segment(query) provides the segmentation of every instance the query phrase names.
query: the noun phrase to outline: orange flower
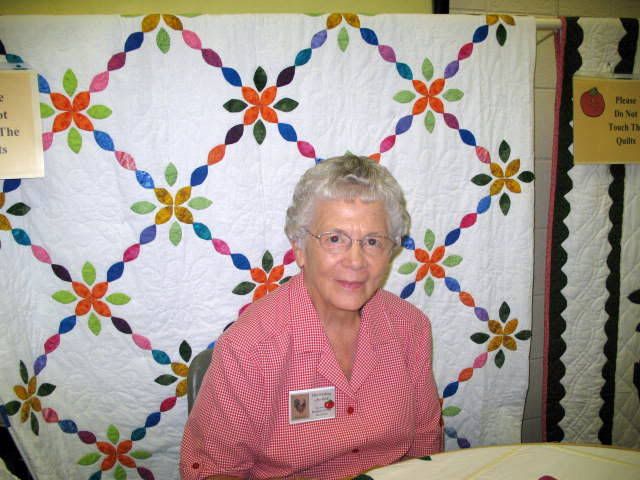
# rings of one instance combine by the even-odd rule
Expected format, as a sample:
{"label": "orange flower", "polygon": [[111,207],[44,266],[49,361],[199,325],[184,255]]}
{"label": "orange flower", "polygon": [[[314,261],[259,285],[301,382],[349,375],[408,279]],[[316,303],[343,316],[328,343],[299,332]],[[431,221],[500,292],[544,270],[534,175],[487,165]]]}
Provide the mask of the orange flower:
{"label": "orange flower", "polygon": [[73,289],[77,295],[83,298],[76,304],[75,313],[79,316],[87,314],[92,308],[100,315],[106,317],[111,317],[111,314],[109,306],[101,300],[108,290],[108,282],[102,282],[98,283],[91,288],[80,282],[74,281],[72,284]]}
{"label": "orange flower", "polygon": [[279,284],[277,283],[282,277],[284,273],[284,265],[279,265],[270,270],[268,275],[262,268],[251,268],[251,276],[254,281],[259,284],[254,291],[253,298],[253,302],[264,296],[268,293],[278,288]]}
{"label": "orange flower", "polygon": [[95,130],[89,118],[80,112],[84,110],[89,106],[90,100],[90,94],[87,90],[79,93],[71,100],[65,95],[58,93],[51,93],[50,95],[53,105],[62,112],[55,117],[53,124],[53,132],[59,132],[67,129],[73,121],[77,127],[83,130],[90,131]]}
{"label": "orange flower", "polygon": [[99,441],[95,444],[100,452],[106,455],[101,464],[101,470],[106,471],[111,469],[118,462],[122,465],[131,468],[135,468],[136,466],[135,460],[127,454],[131,449],[134,443],[130,440],[124,440],[115,446],[110,443]]}
{"label": "orange flower", "polygon": [[251,87],[243,86],[242,89],[242,94],[245,100],[254,106],[249,107],[245,112],[243,122],[245,125],[249,125],[255,122],[259,115],[266,121],[272,123],[278,123],[278,119],[277,114],[274,109],[268,106],[275,100],[277,92],[277,87],[273,86],[266,88],[261,94]]}
{"label": "orange flower", "polygon": [[444,104],[437,96],[443,91],[445,84],[444,78],[440,78],[433,81],[428,88],[424,81],[417,80],[413,80],[413,85],[415,90],[422,95],[414,104],[412,112],[413,115],[417,115],[423,113],[429,106],[434,111],[438,113],[444,113]]}
{"label": "orange flower", "polygon": [[438,264],[444,258],[445,250],[445,246],[440,246],[435,249],[431,255],[424,249],[416,248],[415,253],[415,258],[422,263],[423,263],[418,270],[416,276],[416,282],[420,281],[430,273],[435,278],[444,278],[445,274],[445,271],[443,267]]}

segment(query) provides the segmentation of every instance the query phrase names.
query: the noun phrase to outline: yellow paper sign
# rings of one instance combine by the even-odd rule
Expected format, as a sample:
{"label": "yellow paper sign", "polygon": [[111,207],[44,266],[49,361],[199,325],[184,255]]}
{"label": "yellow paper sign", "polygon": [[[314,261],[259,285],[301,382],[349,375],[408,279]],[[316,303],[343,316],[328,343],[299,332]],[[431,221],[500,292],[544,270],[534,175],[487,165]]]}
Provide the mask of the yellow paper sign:
{"label": "yellow paper sign", "polygon": [[27,178],[44,176],[44,165],[41,126],[36,72],[31,70],[17,69],[11,64],[4,64],[0,69],[0,178]]}
{"label": "yellow paper sign", "polygon": [[640,163],[640,80],[599,77],[573,76],[573,147],[575,164],[617,164]]}

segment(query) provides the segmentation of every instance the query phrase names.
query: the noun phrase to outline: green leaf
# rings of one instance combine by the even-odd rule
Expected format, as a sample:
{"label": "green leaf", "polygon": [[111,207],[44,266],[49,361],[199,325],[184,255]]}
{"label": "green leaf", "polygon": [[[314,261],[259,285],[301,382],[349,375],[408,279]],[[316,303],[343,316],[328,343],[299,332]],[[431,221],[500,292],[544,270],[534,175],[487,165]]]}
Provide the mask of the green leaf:
{"label": "green leaf", "polygon": [[82,136],[75,127],[71,127],[68,133],[67,138],[67,142],[69,147],[74,153],[78,153],[82,146]]}
{"label": "green leaf", "polygon": [[462,261],[462,257],[458,255],[451,255],[444,259],[443,264],[448,267],[453,267],[459,265]]}
{"label": "green leaf", "polygon": [[47,104],[41,102],[40,105],[40,114],[41,118],[47,118],[51,116],[55,113],[55,111],[52,107]]}
{"label": "green leaf", "polygon": [[345,52],[348,46],[349,42],[349,36],[346,28],[343,26],[340,30],[338,34],[337,40],[338,44],[339,47],[342,52]]}
{"label": "green leaf", "polygon": [[502,213],[506,216],[508,213],[510,208],[511,202],[509,196],[505,193],[503,193],[500,198],[499,202]]}
{"label": "green leaf", "polygon": [[106,301],[114,305],[124,305],[128,303],[131,299],[130,297],[123,293],[114,293],[106,297]]}
{"label": "green leaf", "polygon": [[434,130],[436,120],[434,115],[432,111],[428,110],[424,118],[424,123],[425,127],[429,133],[432,133]]}
{"label": "green leaf", "polygon": [[532,334],[533,333],[529,330],[522,330],[514,335],[519,340],[527,340],[531,338]]}
{"label": "green leaf", "polygon": [[125,470],[121,465],[117,465],[114,471],[114,476],[115,480],[126,480],[127,476],[127,474]]}
{"label": "green leaf", "polygon": [[164,173],[166,182],[169,186],[173,186],[176,182],[177,180],[178,174],[176,166],[172,163],[170,162],[167,166]]}
{"label": "green leaf", "polygon": [[503,324],[504,323],[508,320],[510,313],[510,308],[507,302],[503,302],[500,307],[499,310],[499,317]]}
{"label": "green leaf", "polygon": [[267,81],[267,75],[264,69],[259,65],[254,74],[253,80],[255,85],[258,92],[262,91],[266,85]]}
{"label": "green leaf", "polygon": [[76,300],[77,300],[77,298],[72,292],[64,290],[60,290],[60,291],[54,293],[52,296],[53,299],[63,304],[67,304],[71,303]]}
{"label": "green leaf", "polygon": [[288,282],[291,278],[291,276],[287,276],[283,278],[277,283],[280,285],[282,285]]}
{"label": "green leaf", "polygon": [[28,375],[28,372],[26,366],[22,360],[19,363],[19,372],[23,383],[27,384],[29,379]]}
{"label": "green leaf", "polygon": [[295,109],[299,104],[298,102],[290,98],[285,97],[280,100],[275,104],[274,104],[273,108],[285,112],[289,112]]}
{"label": "green leaf", "polygon": [[424,289],[425,293],[429,296],[431,296],[434,290],[435,284],[433,278],[430,276],[426,278],[424,285]]}
{"label": "green leaf", "polygon": [[484,174],[479,174],[475,176],[470,180],[474,183],[479,186],[483,186],[488,184],[492,181],[492,177],[488,175]]}
{"label": "green leaf", "polygon": [[241,100],[237,99],[232,99],[228,101],[222,107],[226,109],[226,110],[232,113],[240,112],[244,110],[247,106],[247,104]]}
{"label": "green leaf", "polygon": [[398,272],[402,274],[409,274],[413,272],[418,267],[417,263],[413,262],[408,262],[403,264],[399,267]]}
{"label": "green leaf", "polygon": [[451,417],[456,416],[461,412],[461,408],[454,406],[448,406],[442,410],[442,415],[445,416]]}
{"label": "green leaf", "polygon": [[131,207],[131,210],[136,213],[139,214],[146,214],[154,210],[157,206],[152,203],[147,201],[142,201],[134,203]]}
{"label": "green leaf", "polygon": [[193,197],[188,203],[189,207],[196,210],[202,210],[208,208],[213,202],[210,200],[204,197]]}
{"label": "green leaf", "polygon": [[416,96],[415,93],[412,92],[408,90],[401,90],[394,95],[393,99],[398,102],[401,103],[408,103],[412,101]]}
{"label": "green leaf", "polygon": [[158,376],[155,380],[155,382],[161,385],[167,386],[175,382],[178,378],[172,375],[166,374],[165,374]]}
{"label": "green leaf", "polygon": [[95,463],[101,458],[101,454],[98,452],[93,452],[85,455],[76,462],[80,465],[86,466],[91,465]]}
{"label": "green leaf", "polygon": [[183,340],[180,345],[179,348],[179,353],[181,357],[185,362],[189,362],[190,359],[192,354],[192,350],[189,344],[186,340]]}
{"label": "green leaf", "polygon": [[37,392],[37,396],[43,397],[46,396],[50,395],[56,388],[56,386],[52,384],[48,383],[44,383],[38,388]]}
{"label": "green leaf", "polygon": [[494,359],[495,363],[498,368],[502,367],[505,361],[505,355],[502,349],[500,349],[496,355]]}
{"label": "green leaf", "polygon": [[429,229],[428,228],[425,232],[424,239],[424,243],[428,251],[432,250],[435,242],[435,235],[433,231]]}
{"label": "green leaf", "polygon": [[524,171],[519,174],[517,178],[521,181],[525,183],[529,183],[533,181],[535,179],[535,175],[530,171]]}
{"label": "green leaf", "polygon": [[87,285],[91,285],[94,283],[96,276],[96,272],[94,267],[91,263],[87,261],[83,266],[82,269],[82,277],[84,281]]}
{"label": "green leaf", "polygon": [[170,228],[169,235],[170,242],[175,246],[176,246],[180,243],[182,236],[182,231],[180,226],[178,222],[176,221],[175,220]]}
{"label": "green leaf", "polygon": [[510,157],[511,151],[509,144],[504,140],[500,143],[499,148],[499,156],[503,163],[506,163]]}
{"label": "green leaf", "polygon": [[249,293],[255,288],[256,284],[246,281],[244,281],[240,283],[232,290],[232,293],[239,295],[245,295]]}
{"label": "green leaf", "polygon": [[120,436],[119,430],[112,424],[108,426],[107,433],[107,438],[115,445],[118,443]]}
{"label": "green leaf", "polygon": [[421,67],[424,78],[428,81],[430,81],[433,76],[434,70],[433,64],[431,62],[428,57],[425,57]]}
{"label": "green leaf", "polygon": [[433,460],[432,459],[431,456],[427,455],[428,456],[419,457],[420,460],[429,461]]}
{"label": "green leaf", "polygon": [[142,460],[150,458],[152,455],[151,453],[145,450],[135,450],[130,452],[130,455],[134,458]]}
{"label": "green leaf", "polygon": [[92,312],[91,312],[89,316],[88,322],[88,326],[91,332],[96,336],[100,335],[101,329],[101,322],[99,318]]}
{"label": "green leaf", "polygon": [[39,435],[39,423],[36,416],[35,415],[32,410],[30,418],[30,424],[32,432],[37,436]]}
{"label": "green leaf", "polygon": [[11,401],[7,403],[6,402],[5,407],[6,411],[9,416],[13,415],[19,410],[21,406],[21,402],[17,401]]}
{"label": "green leaf", "polygon": [[448,89],[441,95],[448,101],[453,102],[458,101],[463,98],[464,94],[461,90],[457,89]]}
{"label": "green leaf", "polygon": [[111,109],[104,105],[93,105],[87,110],[87,114],[91,117],[95,119],[101,119],[108,118],[112,113]]}
{"label": "green leaf", "polygon": [[170,47],[170,38],[166,30],[162,26],[158,32],[156,36],[156,43],[161,52],[165,54],[169,51]]}
{"label": "green leaf", "polygon": [[496,36],[498,43],[502,46],[505,44],[507,36],[507,32],[505,28],[502,24],[499,24],[496,31]]}
{"label": "green leaf", "polygon": [[470,336],[471,340],[476,343],[479,344],[485,343],[490,337],[491,336],[485,333],[478,332]]}
{"label": "green leaf", "polygon": [[262,258],[262,267],[264,271],[268,273],[272,269],[273,265],[273,258],[271,253],[267,250],[264,254]]}
{"label": "green leaf", "polygon": [[7,209],[7,213],[17,216],[23,216],[30,211],[30,207],[25,204],[21,202],[19,202],[9,207],[11,208]]}
{"label": "green leaf", "polygon": [[264,124],[261,119],[258,119],[254,124],[253,130],[253,134],[256,141],[260,146],[263,142],[266,136],[266,128]]}
{"label": "green leaf", "polygon": [[77,79],[74,73],[71,69],[67,69],[63,77],[63,87],[65,91],[69,97],[73,96],[78,84]]}

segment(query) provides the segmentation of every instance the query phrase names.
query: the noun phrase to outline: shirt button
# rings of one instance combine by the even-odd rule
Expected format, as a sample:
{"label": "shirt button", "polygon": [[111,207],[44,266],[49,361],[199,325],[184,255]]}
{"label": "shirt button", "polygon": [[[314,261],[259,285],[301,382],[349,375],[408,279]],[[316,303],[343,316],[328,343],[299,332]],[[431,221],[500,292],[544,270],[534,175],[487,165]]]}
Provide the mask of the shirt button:
{"label": "shirt button", "polygon": [[196,462],[192,464],[192,468],[194,469],[198,469],[200,465],[198,465],[200,464]]}
{"label": "shirt button", "polygon": [[359,453],[360,450],[358,448],[354,448],[352,451],[352,453],[357,454],[355,453]]}
{"label": "shirt button", "polygon": [[353,414],[354,410],[355,409],[351,406],[350,405],[347,409],[347,412],[349,415]]}

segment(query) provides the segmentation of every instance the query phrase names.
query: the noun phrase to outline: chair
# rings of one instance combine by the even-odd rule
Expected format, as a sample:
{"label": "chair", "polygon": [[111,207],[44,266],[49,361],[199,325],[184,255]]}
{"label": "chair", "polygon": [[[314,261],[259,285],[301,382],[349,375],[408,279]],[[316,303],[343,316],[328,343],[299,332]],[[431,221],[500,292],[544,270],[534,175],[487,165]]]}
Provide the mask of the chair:
{"label": "chair", "polygon": [[[208,348],[202,351],[195,356],[190,364],[187,376],[187,390],[188,412],[190,412],[195,402],[195,400],[205,374],[211,362],[212,353],[215,345],[214,341],[213,344]],[[224,327],[223,332],[227,330],[234,322],[232,321]]]}

